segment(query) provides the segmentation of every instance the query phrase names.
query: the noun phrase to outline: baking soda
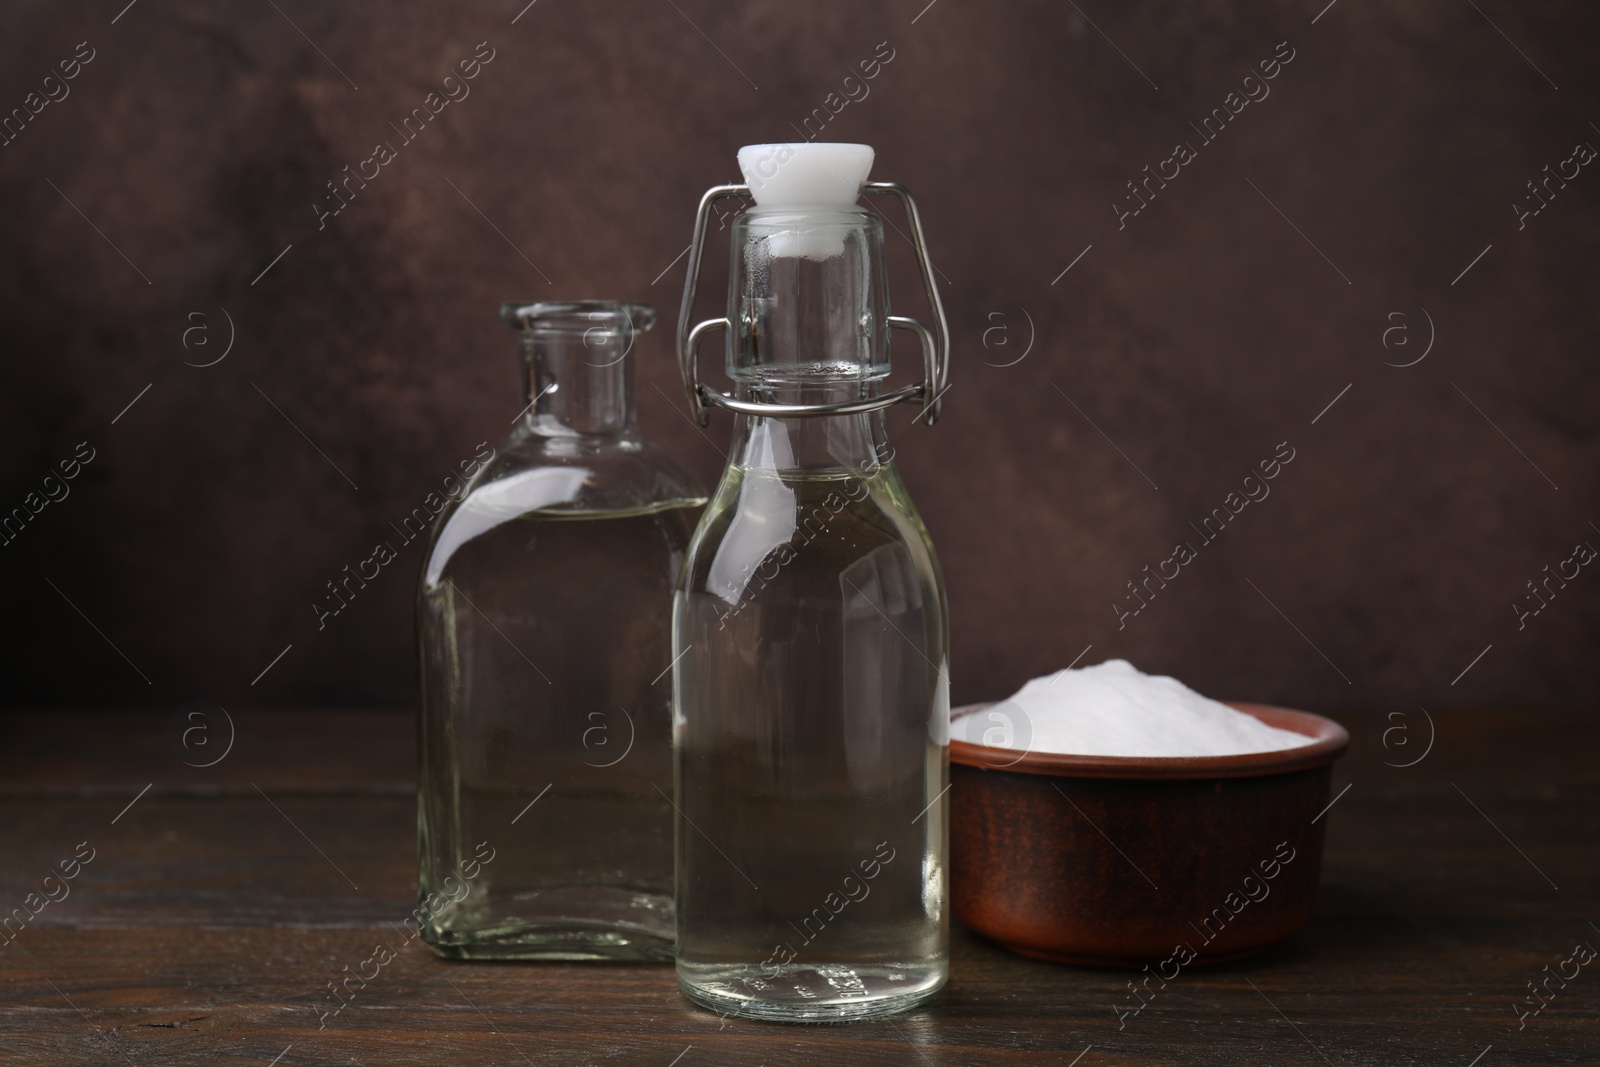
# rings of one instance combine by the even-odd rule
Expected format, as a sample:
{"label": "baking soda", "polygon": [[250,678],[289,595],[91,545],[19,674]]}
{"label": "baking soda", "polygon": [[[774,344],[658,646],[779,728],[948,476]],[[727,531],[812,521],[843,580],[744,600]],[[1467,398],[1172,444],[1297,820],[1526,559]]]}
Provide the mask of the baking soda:
{"label": "baking soda", "polygon": [[1145,674],[1120,658],[1083,669],[1070,669],[1032,680],[1008,700],[957,721],[955,734],[970,743],[1048,753],[1132,757],[1179,757],[1224,756],[1283,750],[1311,743],[1315,738],[1274,727],[1201,695],[1171,677]]}

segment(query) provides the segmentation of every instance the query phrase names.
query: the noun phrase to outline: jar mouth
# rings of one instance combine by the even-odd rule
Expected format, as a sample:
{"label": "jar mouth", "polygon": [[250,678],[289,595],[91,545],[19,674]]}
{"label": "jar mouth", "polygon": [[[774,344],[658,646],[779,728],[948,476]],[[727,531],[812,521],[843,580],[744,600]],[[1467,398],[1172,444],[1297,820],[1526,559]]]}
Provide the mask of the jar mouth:
{"label": "jar mouth", "polygon": [[750,205],[739,215],[739,219],[771,225],[790,223],[849,225],[859,225],[861,220],[872,215],[866,206],[859,204],[844,205],[830,204],[807,205],[803,204],[771,206]]}
{"label": "jar mouth", "polygon": [[655,324],[656,314],[652,305],[598,300],[581,300],[568,302],[508,302],[501,305],[501,318],[507,327],[522,332],[587,334],[597,329],[607,332],[634,333],[647,331]]}

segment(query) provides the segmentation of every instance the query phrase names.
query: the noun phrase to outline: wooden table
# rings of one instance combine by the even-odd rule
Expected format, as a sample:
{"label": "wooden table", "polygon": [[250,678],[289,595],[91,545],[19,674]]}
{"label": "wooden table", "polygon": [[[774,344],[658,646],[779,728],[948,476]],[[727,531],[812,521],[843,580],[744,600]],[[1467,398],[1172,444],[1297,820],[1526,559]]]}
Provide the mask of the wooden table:
{"label": "wooden table", "polygon": [[1427,739],[1423,721],[1354,720],[1352,753],[1335,769],[1335,792],[1351,785],[1331,810],[1322,894],[1314,923],[1289,941],[1246,963],[1187,970],[1121,1031],[1112,1004],[1126,998],[1127,975],[1014,958],[957,927],[949,987],[926,1009],[877,1023],[825,1027],[758,1024],[701,1012],[681,998],[669,966],[449,963],[412,941],[349,1006],[318,1029],[329,982],[369,957],[415,907],[413,727],[409,714],[338,711],[233,714],[234,746],[214,767],[187,766],[220,751],[227,725],[212,714],[212,749],[175,747],[167,714],[57,712],[5,715],[0,768],[0,914],[64,883],[45,877],[76,853],[94,856],[0,951],[0,1064],[412,1065],[999,1064],[1312,1064],[1452,1067],[1600,1063],[1600,961],[1583,969],[1520,1029],[1514,1006],[1580,942],[1600,943],[1600,730],[1592,716],[1512,713],[1439,715],[1434,748],[1408,768]]}

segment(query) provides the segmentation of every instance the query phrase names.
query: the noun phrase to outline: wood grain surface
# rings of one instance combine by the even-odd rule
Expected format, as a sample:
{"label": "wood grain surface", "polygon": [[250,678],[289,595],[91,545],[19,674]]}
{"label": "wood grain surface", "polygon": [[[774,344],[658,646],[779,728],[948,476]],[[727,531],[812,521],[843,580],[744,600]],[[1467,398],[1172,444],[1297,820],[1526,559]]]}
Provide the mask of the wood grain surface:
{"label": "wood grain surface", "polygon": [[[1075,968],[1016,958],[957,927],[949,987],[924,1009],[882,1022],[825,1027],[760,1024],[704,1013],[683,1000],[666,965],[452,964],[405,940],[401,921],[415,905],[412,721],[403,714],[300,711],[233,716],[236,743],[216,766],[197,770],[161,715],[58,712],[0,717],[0,912],[20,906],[84,841],[95,851],[61,900],[46,904],[0,951],[0,1065],[631,1064],[688,1067],[709,1064],[1305,1064],[1470,1066],[1600,1063],[1600,968],[1584,968],[1520,1028],[1514,1006],[1581,941],[1600,945],[1600,777],[1593,767],[1600,731],[1585,715],[1461,714],[1439,719],[1434,747],[1410,768],[1427,739],[1425,722],[1347,721],[1356,742],[1335,771],[1321,896],[1313,923],[1288,941],[1245,963],[1186,970],[1121,1027],[1113,1005],[1131,1003],[1127,972]],[[326,984],[370,956],[380,941],[399,954],[336,1016]],[[507,835],[504,848],[538,848],[530,819]]]}

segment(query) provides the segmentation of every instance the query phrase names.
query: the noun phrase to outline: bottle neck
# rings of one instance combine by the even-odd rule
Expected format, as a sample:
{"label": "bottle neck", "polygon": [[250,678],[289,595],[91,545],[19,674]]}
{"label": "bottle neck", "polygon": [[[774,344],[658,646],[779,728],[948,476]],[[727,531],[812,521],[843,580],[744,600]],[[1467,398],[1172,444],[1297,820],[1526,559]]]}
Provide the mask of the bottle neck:
{"label": "bottle neck", "polygon": [[882,411],[855,414],[798,418],[737,415],[729,457],[731,464],[743,469],[869,472],[892,462],[893,452],[887,437]]}
{"label": "bottle neck", "polygon": [[630,328],[601,323],[584,329],[535,327],[522,332],[521,349],[525,407],[521,424],[526,431],[546,437],[596,441],[637,439],[632,350],[638,334]]}
{"label": "bottle neck", "polygon": [[741,389],[839,393],[831,399],[851,399],[888,376],[888,296],[881,223],[861,208],[845,210],[749,210],[734,223],[728,314],[730,329],[727,371]]}
{"label": "bottle neck", "polygon": [[[801,406],[835,404],[876,396],[889,370],[887,328],[888,308],[881,223],[862,208],[750,210],[735,220],[729,306],[728,370],[738,400]],[[794,417],[739,415],[730,460],[746,468],[867,470],[888,462],[889,451],[882,412]]]}

